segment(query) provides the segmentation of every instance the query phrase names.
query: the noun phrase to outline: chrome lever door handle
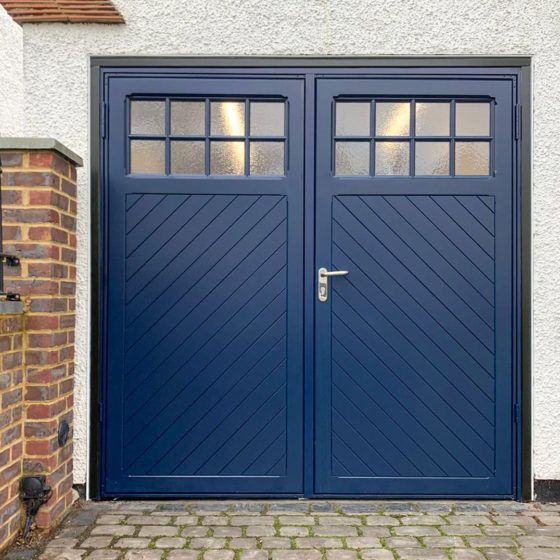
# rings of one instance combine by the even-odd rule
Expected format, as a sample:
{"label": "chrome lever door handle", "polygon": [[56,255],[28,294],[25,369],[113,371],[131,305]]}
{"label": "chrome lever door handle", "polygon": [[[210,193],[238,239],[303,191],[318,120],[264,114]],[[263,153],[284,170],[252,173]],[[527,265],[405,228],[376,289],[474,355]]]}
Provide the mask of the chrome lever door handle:
{"label": "chrome lever door handle", "polygon": [[336,276],[345,276],[349,274],[349,271],[339,270],[333,271],[329,271],[323,267],[318,270],[318,298],[320,302],[326,302],[328,299],[328,278]]}

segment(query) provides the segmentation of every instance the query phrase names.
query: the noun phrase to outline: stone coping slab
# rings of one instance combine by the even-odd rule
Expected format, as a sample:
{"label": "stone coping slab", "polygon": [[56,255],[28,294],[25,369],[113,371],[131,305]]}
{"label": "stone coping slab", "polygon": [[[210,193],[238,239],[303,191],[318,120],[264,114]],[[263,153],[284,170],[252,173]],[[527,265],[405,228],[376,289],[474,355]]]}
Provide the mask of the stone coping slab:
{"label": "stone coping slab", "polygon": [[79,167],[83,167],[83,159],[56,139],[52,138],[22,137],[0,137],[0,150],[45,150],[55,151]]}

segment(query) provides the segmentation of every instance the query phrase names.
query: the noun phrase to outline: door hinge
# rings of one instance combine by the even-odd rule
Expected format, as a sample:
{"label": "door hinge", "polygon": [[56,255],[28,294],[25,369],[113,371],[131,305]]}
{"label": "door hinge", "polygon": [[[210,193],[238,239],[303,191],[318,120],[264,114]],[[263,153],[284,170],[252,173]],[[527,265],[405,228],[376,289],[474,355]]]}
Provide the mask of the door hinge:
{"label": "door hinge", "polygon": [[520,423],[521,415],[520,406],[519,404],[515,404],[514,407],[514,420],[516,424]]}
{"label": "door hinge", "polygon": [[101,121],[100,125],[102,137],[105,138],[106,136],[107,107],[107,103],[103,102],[101,108]]}
{"label": "door hinge", "polygon": [[522,114],[521,105],[517,104],[515,107],[515,139],[517,140],[521,138],[521,118]]}

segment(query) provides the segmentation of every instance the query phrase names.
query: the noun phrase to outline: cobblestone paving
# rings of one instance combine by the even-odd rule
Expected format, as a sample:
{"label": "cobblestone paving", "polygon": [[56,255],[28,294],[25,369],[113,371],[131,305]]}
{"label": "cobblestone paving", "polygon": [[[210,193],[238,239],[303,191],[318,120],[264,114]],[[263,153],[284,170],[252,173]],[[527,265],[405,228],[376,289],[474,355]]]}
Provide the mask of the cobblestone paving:
{"label": "cobblestone paving", "polygon": [[456,502],[292,501],[276,502],[202,501],[150,502],[89,502],[71,514],[40,556],[40,560],[442,560],[560,560],[560,504],[524,504],[513,502]]}

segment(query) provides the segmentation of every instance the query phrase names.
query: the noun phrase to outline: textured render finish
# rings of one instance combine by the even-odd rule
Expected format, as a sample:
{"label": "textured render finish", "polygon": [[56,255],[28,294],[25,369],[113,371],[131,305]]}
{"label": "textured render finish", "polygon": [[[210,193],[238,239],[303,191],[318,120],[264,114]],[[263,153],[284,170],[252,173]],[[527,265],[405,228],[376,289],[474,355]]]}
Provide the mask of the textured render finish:
{"label": "textured render finish", "polygon": [[[456,1],[348,0],[289,0],[264,3],[259,0],[161,0],[153,3],[142,0],[119,0],[115,2],[128,24],[122,26],[42,24],[24,26],[25,97],[26,135],[54,136],[88,160],[89,55],[370,55],[529,55],[534,57],[534,301],[534,415],[535,475],[539,478],[560,478],[560,434],[560,233],[557,226],[560,213],[560,183],[557,178],[560,161],[560,121],[558,117],[560,60],[560,4],[555,0],[472,0]],[[87,167],[79,171],[79,233],[75,454],[75,481],[85,481],[87,445],[87,403],[89,334],[88,319],[89,257],[89,180]]]}
{"label": "textured render finish", "polygon": [[0,130],[0,136],[20,135],[23,128],[23,32],[20,26],[13,21],[4,8],[0,4]]}

